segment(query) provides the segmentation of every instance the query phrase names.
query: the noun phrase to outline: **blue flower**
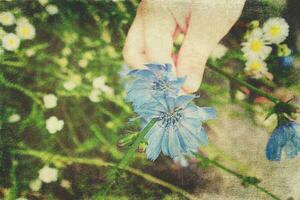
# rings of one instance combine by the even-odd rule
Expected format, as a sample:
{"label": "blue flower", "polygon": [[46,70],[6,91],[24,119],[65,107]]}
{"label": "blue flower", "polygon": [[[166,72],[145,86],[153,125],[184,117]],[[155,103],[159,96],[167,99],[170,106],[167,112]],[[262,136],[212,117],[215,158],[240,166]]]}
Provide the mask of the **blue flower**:
{"label": "blue flower", "polygon": [[294,61],[292,56],[283,56],[285,57],[280,57],[280,63],[283,67],[288,68],[292,67],[293,65],[293,63]]}
{"label": "blue flower", "polygon": [[178,78],[172,73],[171,68],[172,70],[172,65],[168,64],[145,64],[147,69],[132,70],[128,75],[134,77],[133,83],[128,84],[130,85],[126,88],[127,92],[127,96],[126,99],[128,102],[132,102],[134,107],[137,107],[150,102],[154,100],[152,99],[160,96],[165,95],[172,97],[176,97],[178,93],[186,78]]}
{"label": "blue flower", "polygon": [[202,126],[202,121],[214,118],[216,115],[215,109],[208,107],[198,107],[191,101],[196,97],[193,95],[182,95],[184,96],[175,97],[163,96],[155,98],[153,102],[145,104],[135,109],[136,112],[144,119],[148,122],[153,118],[157,118],[158,120],[145,137],[148,143],[146,150],[147,159],[154,160],[159,156],[161,150],[165,156],[166,155],[174,158],[185,154],[189,154],[196,151],[201,144],[206,144],[208,139],[207,135]]}
{"label": "blue flower", "polygon": [[293,158],[297,156],[297,155],[300,151],[300,124],[290,121],[285,121],[287,122],[282,122],[273,132],[268,142],[266,149],[266,156],[268,160],[280,161],[281,157],[281,153],[283,150],[288,158]]}

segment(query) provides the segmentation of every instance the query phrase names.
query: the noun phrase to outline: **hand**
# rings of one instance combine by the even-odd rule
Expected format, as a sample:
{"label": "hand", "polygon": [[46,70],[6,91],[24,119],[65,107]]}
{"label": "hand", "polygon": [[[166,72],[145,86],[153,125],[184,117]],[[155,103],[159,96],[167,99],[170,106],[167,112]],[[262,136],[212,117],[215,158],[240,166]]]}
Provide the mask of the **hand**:
{"label": "hand", "polygon": [[[135,68],[140,68],[143,64],[151,62],[162,63],[170,63],[175,66],[174,71],[179,77],[186,76],[187,79],[183,88],[185,92],[195,92],[201,83],[206,61],[211,51],[230,29],[239,17],[241,13],[245,0],[143,0],[138,7],[136,16],[127,36],[123,52],[126,63]],[[185,38],[178,55],[172,55],[173,41],[181,31],[185,34]]]}

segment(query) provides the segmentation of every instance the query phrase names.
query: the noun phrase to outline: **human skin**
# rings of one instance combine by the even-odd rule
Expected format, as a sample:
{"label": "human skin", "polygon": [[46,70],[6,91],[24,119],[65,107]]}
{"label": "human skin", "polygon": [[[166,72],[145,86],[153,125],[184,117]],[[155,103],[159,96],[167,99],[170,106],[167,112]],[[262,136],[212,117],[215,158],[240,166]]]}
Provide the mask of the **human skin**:
{"label": "human skin", "polygon": [[[174,66],[173,71],[180,77],[187,77],[183,89],[187,93],[195,92],[201,84],[206,62],[210,53],[221,39],[227,34],[230,29],[238,19],[244,6],[245,0],[142,0],[138,7],[136,16],[129,30],[123,51],[123,55],[126,63],[131,67],[136,68],[141,68],[143,64],[151,62],[158,63],[170,63]],[[173,43],[177,36],[181,31],[185,35],[183,43],[177,56],[172,53]]]}

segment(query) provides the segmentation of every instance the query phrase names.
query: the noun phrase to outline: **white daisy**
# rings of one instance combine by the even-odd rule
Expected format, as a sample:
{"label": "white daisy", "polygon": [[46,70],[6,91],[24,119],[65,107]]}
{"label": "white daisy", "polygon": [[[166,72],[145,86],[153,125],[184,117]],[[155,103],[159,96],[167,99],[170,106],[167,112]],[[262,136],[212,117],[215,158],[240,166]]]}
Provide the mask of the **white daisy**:
{"label": "white daisy", "polygon": [[267,58],[271,52],[272,50],[273,49],[265,44],[267,44],[261,37],[257,37],[253,35],[249,37],[247,41],[242,43],[242,50],[244,54],[244,56],[248,59],[261,59],[263,60]]}
{"label": "white daisy", "polygon": [[35,191],[39,191],[42,185],[42,183],[40,179],[36,179],[34,180],[29,183],[29,187],[31,190],[37,192]]}
{"label": "white daisy", "polygon": [[18,122],[21,118],[21,116],[20,115],[15,113],[15,114],[10,115],[8,118],[8,122],[10,123],[14,123]]}
{"label": "white daisy", "polygon": [[89,97],[88,97],[91,101],[95,103],[100,102],[101,99],[100,98],[102,92],[98,89],[93,89],[89,95]]}
{"label": "white daisy", "polygon": [[14,15],[10,12],[1,12],[0,15],[0,23],[4,25],[5,26],[9,26],[14,24],[15,23],[15,19]]}
{"label": "white daisy", "polygon": [[0,29],[0,39],[1,39],[7,34],[1,26]]}
{"label": "white daisy", "polygon": [[222,58],[227,52],[228,50],[228,48],[221,44],[218,44],[211,53],[210,56],[210,58],[214,60]]}
{"label": "white daisy", "polygon": [[44,5],[48,4],[48,0],[38,0],[38,1],[42,6],[46,6]]}
{"label": "white daisy", "polygon": [[22,24],[21,22],[17,24],[16,31],[17,35],[22,39],[26,40],[30,40],[34,38],[36,33],[35,29],[33,25],[27,22],[23,22]]}
{"label": "white daisy", "polygon": [[19,48],[20,44],[20,38],[16,35],[13,33],[8,33],[10,34],[6,34],[2,39],[2,47],[7,50],[9,51],[13,51]]}
{"label": "white daisy", "polygon": [[106,79],[106,77],[104,76],[101,76],[94,78],[93,82],[93,86],[94,88],[99,89],[103,88],[106,84],[105,85]]}
{"label": "white daisy", "polygon": [[46,120],[46,127],[50,134],[53,134],[63,129],[64,123],[64,121],[62,120],[58,120],[57,117],[53,116],[52,116]]}
{"label": "white daisy", "polygon": [[256,78],[260,78],[268,72],[267,65],[263,60],[258,59],[254,59],[252,60],[248,60],[246,63],[246,68],[244,69],[246,74],[251,77]]}
{"label": "white daisy", "polygon": [[272,43],[278,44],[284,41],[287,37],[289,33],[289,26],[285,20],[285,19],[277,17],[276,17],[268,19],[264,24],[263,27],[264,34],[264,38],[268,41]]}
{"label": "white daisy", "polygon": [[84,59],[80,59],[78,62],[78,65],[82,68],[86,68],[88,64],[88,60],[83,58]]}
{"label": "white daisy", "polygon": [[46,108],[51,109],[49,108],[53,108],[57,106],[57,97],[53,94],[47,94],[49,95],[45,95],[43,98],[44,103],[45,107]]}
{"label": "white daisy", "polygon": [[52,168],[48,166],[45,166],[41,169],[40,169],[38,173],[39,173],[39,179],[43,182],[48,183],[52,182],[56,182],[58,178],[58,170],[56,168]]}
{"label": "white daisy", "polygon": [[30,23],[28,19],[25,17],[21,17],[17,19],[16,23],[17,25],[26,23]]}
{"label": "white daisy", "polygon": [[74,81],[70,80],[67,80],[69,81],[65,81],[63,84],[63,86],[66,90],[70,91],[76,88],[77,86],[77,85]]}
{"label": "white daisy", "polygon": [[54,15],[58,13],[58,7],[56,5],[50,4],[48,5],[47,5],[45,9],[46,9],[46,10],[50,15]]}
{"label": "white daisy", "polygon": [[63,179],[62,181],[61,179],[60,186],[66,189],[69,189],[71,186],[71,182],[65,179]]}

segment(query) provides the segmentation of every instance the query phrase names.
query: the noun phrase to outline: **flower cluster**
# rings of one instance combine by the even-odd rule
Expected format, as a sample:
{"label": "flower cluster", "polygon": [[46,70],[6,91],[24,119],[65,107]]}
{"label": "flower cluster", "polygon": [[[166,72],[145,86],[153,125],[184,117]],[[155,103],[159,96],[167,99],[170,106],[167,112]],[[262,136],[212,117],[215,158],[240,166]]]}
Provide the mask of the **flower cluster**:
{"label": "flower cluster", "polygon": [[135,70],[132,71],[128,74],[135,79],[127,86],[127,101],[132,102],[135,111],[145,123],[147,123],[154,118],[158,120],[145,137],[148,144],[146,150],[147,159],[154,160],[159,156],[161,150],[165,156],[166,155],[174,159],[183,155],[195,152],[201,144],[207,144],[207,135],[202,126],[202,122],[215,117],[215,111],[213,108],[196,106],[192,101],[196,96],[194,95],[179,95],[180,89],[184,82],[185,78],[177,78],[172,72],[172,66],[169,64],[146,64],[147,69]]}
{"label": "flower cluster", "polygon": [[[4,26],[3,29],[1,26],[0,29],[0,38],[2,41],[2,46],[5,50],[10,51],[14,51],[18,49],[21,43],[21,40],[32,40],[35,36],[36,32],[35,31],[35,27],[31,24],[27,18],[23,17],[21,17],[17,19],[16,18],[11,12],[5,11],[7,12],[1,12],[0,15],[0,23]],[[15,29],[15,33],[9,32],[11,33],[8,33],[4,30],[4,27],[8,27],[12,26],[16,25]]]}
{"label": "flower cluster", "polygon": [[264,23],[262,28],[259,27],[259,21],[254,21],[250,23],[250,30],[245,34],[246,41],[242,43],[242,51],[246,60],[246,67],[244,70],[247,75],[253,78],[260,79],[258,78],[266,77],[272,79],[271,75],[268,71],[267,65],[265,61],[272,52],[272,45],[276,47],[278,56],[289,56],[291,52],[285,44],[280,44],[287,38],[289,31],[289,26],[283,18],[274,17],[269,19]]}

